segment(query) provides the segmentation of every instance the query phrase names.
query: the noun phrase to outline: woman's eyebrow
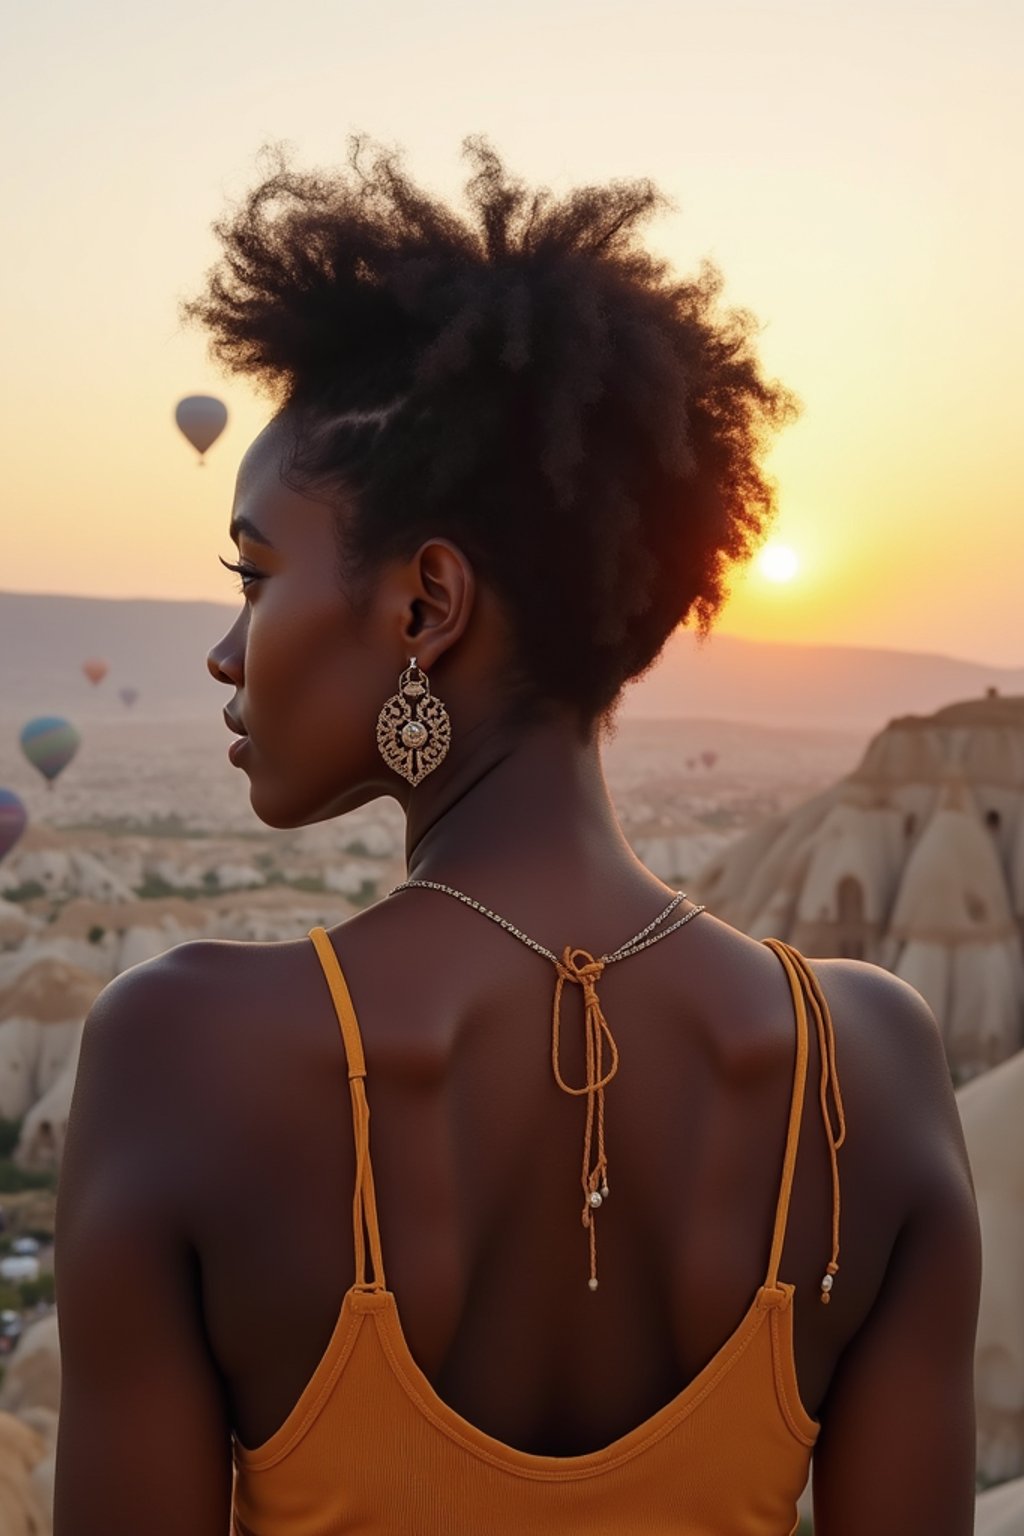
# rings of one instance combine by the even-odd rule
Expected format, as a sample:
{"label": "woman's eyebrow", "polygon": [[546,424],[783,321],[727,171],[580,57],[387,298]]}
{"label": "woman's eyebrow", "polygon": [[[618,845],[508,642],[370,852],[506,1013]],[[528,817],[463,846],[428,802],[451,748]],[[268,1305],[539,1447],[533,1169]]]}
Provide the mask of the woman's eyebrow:
{"label": "woman's eyebrow", "polygon": [[271,549],[276,548],[273,544],[256,526],[248,517],[239,516],[232,519],[229,530],[230,539],[237,544],[240,536],[244,534],[252,541]]}

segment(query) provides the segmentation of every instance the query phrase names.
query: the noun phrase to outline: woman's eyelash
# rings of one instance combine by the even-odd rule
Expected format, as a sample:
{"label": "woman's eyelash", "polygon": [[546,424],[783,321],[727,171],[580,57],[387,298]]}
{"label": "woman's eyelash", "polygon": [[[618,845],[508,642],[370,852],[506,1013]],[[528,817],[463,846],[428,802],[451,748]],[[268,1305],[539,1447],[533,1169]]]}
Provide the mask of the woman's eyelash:
{"label": "woman's eyelash", "polygon": [[260,579],[261,573],[243,562],[230,562],[221,557],[217,557],[224,568],[235,573],[240,577],[239,590],[244,592],[250,582]]}

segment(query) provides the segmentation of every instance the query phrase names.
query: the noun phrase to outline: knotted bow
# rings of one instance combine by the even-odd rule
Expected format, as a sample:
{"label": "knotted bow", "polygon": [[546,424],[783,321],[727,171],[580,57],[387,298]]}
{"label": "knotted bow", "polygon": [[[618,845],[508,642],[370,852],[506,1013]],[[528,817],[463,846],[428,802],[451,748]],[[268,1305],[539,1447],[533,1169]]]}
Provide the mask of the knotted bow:
{"label": "knotted bow", "polygon": [[[590,1250],[590,1290],[597,1290],[595,1213],[609,1194],[604,1136],[604,1090],[619,1068],[617,1047],[603,1013],[597,991],[597,984],[605,968],[605,961],[595,959],[588,951],[567,946],[556,966],[557,977],[553,1006],[552,1037],[552,1062],[555,1079],[560,1089],[573,1096],[587,1095],[587,1104],[581,1179],[583,1194],[582,1224],[588,1230]],[[577,984],[583,989],[585,1044],[586,1082],[578,1088],[567,1084],[562,1075],[560,1063],[561,1001],[565,983]],[[610,1064],[606,1073],[603,1069],[603,1054],[606,1041],[610,1052]],[[595,1119],[597,1132],[597,1156],[591,1161]]]}

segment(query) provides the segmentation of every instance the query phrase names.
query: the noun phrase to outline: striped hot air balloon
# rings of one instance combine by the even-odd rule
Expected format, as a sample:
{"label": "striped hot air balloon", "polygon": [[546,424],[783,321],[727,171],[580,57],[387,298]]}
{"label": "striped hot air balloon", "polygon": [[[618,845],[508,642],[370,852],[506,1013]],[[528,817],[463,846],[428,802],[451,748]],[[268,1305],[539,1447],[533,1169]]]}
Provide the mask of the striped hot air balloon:
{"label": "striped hot air balloon", "polygon": [[11,790],[0,788],[0,862],[20,839],[28,820],[26,808],[18,796]]}
{"label": "striped hot air balloon", "polygon": [[45,716],[35,718],[26,724],[20,735],[21,747],[27,759],[47,780],[51,784],[73,759],[80,745],[81,739],[78,730],[68,721],[60,717]]}

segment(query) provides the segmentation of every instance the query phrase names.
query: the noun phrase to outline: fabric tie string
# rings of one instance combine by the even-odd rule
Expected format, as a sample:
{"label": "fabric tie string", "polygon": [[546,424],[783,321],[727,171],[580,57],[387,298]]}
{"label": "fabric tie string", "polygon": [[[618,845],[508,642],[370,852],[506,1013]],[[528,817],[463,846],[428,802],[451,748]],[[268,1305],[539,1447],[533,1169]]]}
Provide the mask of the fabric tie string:
{"label": "fabric tie string", "polygon": [[[597,1289],[596,1258],[596,1213],[609,1193],[604,1132],[604,1090],[618,1071],[618,1050],[603,1012],[596,986],[603,973],[606,962],[595,958],[587,951],[566,946],[560,959],[555,962],[557,976],[553,1004],[552,1031],[552,1062],[554,1077],[560,1089],[572,1096],[587,1096],[581,1179],[583,1195],[582,1223],[589,1233],[590,1267],[589,1287]],[[579,985],[583,991],[586,1081],[580,1086],[572,1086],[565,1081],[560,1066],[561,1005],[566,983]],[[610,1055],[609,1067],[604,1071],[604,1052],[606,1044]],[[595,1158],[593,1151],[595,1127],[597,1147]]]}
{"label": "fabric tie string", "polygon": [[846,1120],[837,1067],[835,1033],[830,1011],[815,974],[800,956],[801,969],[807,981],[809,998],[817,1035],[820,1055],[819,1100],[830,1164],[832,1194],[831,1256],[821,1283],[819,1300],[828,1305],[839,1268],[841,1199],[837,1152],[844,1146],[846,1138]]}
{"label": "fabric tie string", "polygon": [[[423,879],[410,879],[393,888],[391,896],[412,888],[431,889],[461,902],[494,923],[554,966],[557,974],[553,1008],[552,1056],[555,1081],[567,1095],[588,1097],[581,1178],[584,1200],[582,1223],[589,1236],[591,1291],[597,1290],[595,1212],[609,1195],[604,1137],[604,1089],[618,1071],[618,1051],[602,1011],[596,988],[606,966],[640,953],[685,926],[706,909],[698,904],[673,921],[668,921],[687,896],[679,890],[653,919],[616,949],[596,958],[584,949],[566,945],[560,956],[476,899],[446,883]],[[584,1004],[586,1082],[578,1088],[567,1084],[560,1069],[560,1008],[566,983],[582,987]],[[607,1045],[610,1055],[610,1067],[604,1072],[604,1052]],[[595,1126],[597,1137],[597,1157],[592,1161]]]}

